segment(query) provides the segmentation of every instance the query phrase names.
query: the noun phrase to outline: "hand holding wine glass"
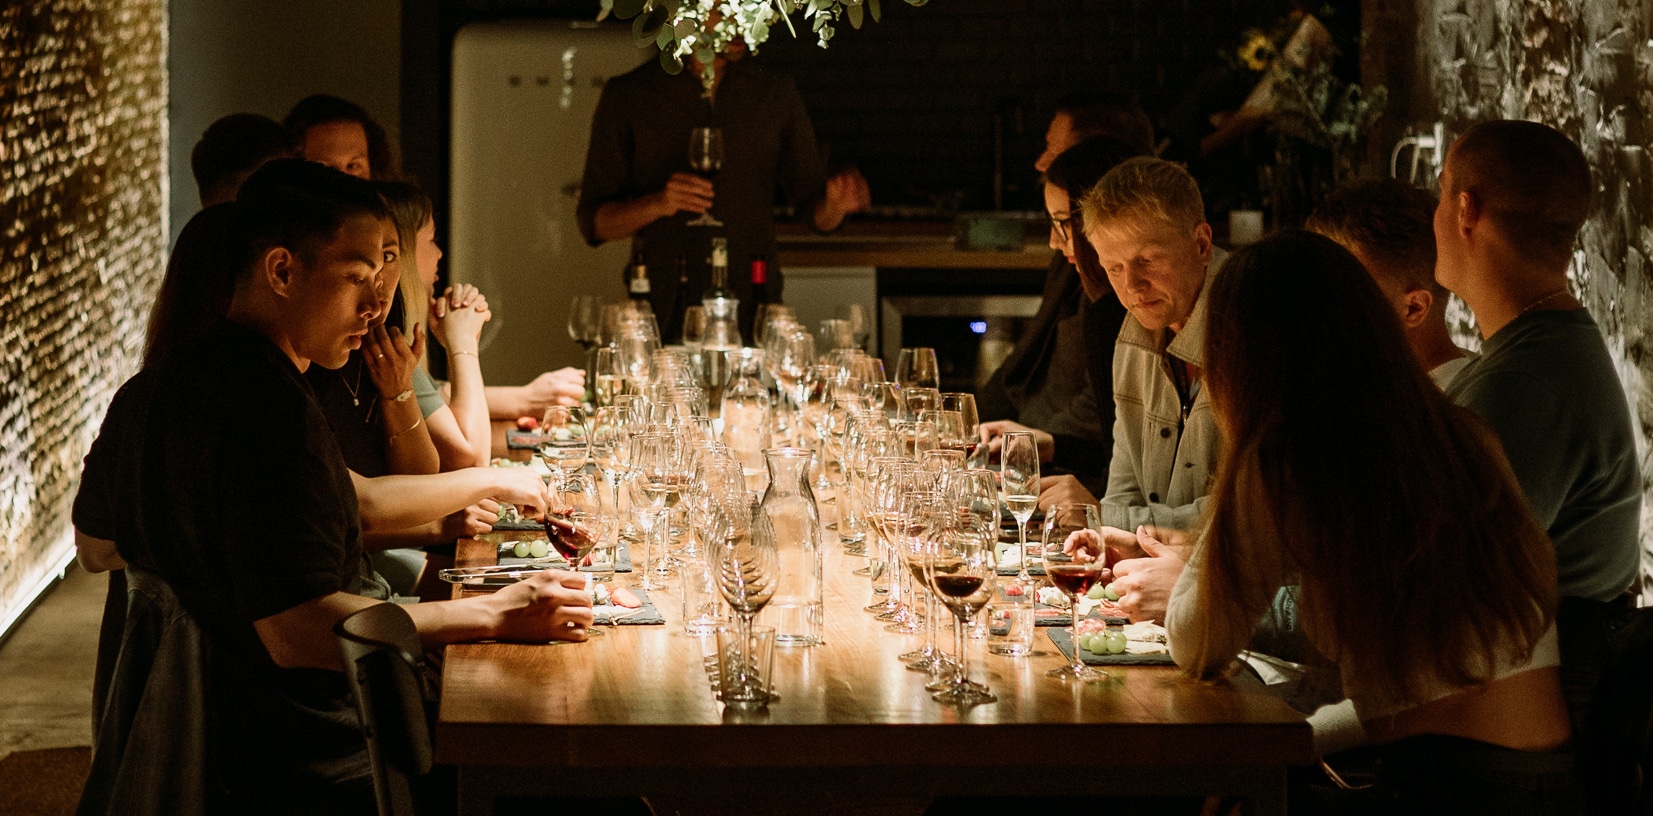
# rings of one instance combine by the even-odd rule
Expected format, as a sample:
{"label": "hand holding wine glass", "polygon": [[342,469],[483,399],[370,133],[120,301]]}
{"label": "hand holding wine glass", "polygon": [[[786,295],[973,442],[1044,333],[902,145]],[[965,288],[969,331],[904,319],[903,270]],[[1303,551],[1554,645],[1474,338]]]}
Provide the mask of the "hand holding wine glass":
{"label": "hand holding wine glass", "polygon": [[[689,152],[689,164],[694,171],[710,182],[712,175],[721,169],[724,159],[723,135],[720,128],[710,127],[700,127],[691,129]],[[706,198],[706,208],[701,211],[701,217],[687,223],[687,226],[696,226],[719,227],[725,225],[710,214],[711,195],[707,193]]]}

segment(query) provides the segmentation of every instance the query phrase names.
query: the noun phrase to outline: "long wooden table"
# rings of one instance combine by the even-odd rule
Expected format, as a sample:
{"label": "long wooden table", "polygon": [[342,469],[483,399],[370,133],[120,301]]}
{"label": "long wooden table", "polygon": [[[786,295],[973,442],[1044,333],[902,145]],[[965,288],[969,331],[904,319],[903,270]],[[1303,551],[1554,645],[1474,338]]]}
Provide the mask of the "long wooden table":
{"label": "long wooden table", "polygon": [[[604,627],[604,636],[580,644],[470,644],[448,647],[435,741],[437,761],[458,766],[462,815],[491,814],[497,795],[640,795],[784,800],[798,813],[847,796],[918,799],[936,795],[1229,795],[1250,799],[1253,814],[1284,814],[1286,766],[1313,762],[1310,729],[1300,715],[1267,694],[1184,681],[1169,667],[1116,667],[1105,682],[1081,684],[1043,676],[1064,659],[1041,631],[1032,657],[995,657],[972,641],[973,678],[990,686],[998,702],[962,709],[933,702],[923,687],[928,675],[906,670],[896,655],[916,647],[919,638],[889,633],[861,608],[870,601],[867,579],[850,574],[861,562],[830,546],[826,561],[825,645],[777,650],[775,690],[781,699],[762,712],[725,711],[714,698],[702,663],[703,640],[682,634],[679,590],[652,592],[667,625]],[[477,539],[460,541],[459,565],[494,564],[497,544]]]}

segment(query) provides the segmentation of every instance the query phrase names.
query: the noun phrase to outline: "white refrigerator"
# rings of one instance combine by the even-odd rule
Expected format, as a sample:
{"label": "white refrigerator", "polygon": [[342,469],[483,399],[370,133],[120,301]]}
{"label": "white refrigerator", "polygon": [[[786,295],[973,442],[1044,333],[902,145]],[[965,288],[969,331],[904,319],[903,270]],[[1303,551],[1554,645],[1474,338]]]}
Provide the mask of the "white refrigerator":
{"label": "white refrigerator", "polygon": [[474,24],[459,31],[453,49],[451,149],[451,209],[446,263],[451,281],[475,284],[487,297],[494,315],[483,336],[482,370],[488,384],[520,385],[541,372],[568,365],[582,366],[579,347],[567,333],[567,315],[574,295],[595,295],[611,301],[623,298],[622,271],[629,256],[629,242],[611,242],[593,250],[580,236],[574,219],[592,117],[605,80],[634,68],[653,53],[634,45],[628,28],[567,20]]}

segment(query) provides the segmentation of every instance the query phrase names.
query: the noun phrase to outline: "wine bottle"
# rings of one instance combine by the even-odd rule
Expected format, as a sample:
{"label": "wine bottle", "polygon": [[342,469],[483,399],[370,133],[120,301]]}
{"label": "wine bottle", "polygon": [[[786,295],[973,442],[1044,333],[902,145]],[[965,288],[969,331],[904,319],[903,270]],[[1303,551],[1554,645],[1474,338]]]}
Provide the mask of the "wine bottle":
{"label": "wine bottle", "polygon": [[761,256],[754,256],[751,262],[751,280],[753,291],[754,305],[769,303],[770,299],[767,292],[767,260]]}
{"label": "wine bottle", "polygon": [[711,254],[710,258],[711,276],[711,286],[702,299],[734,298],[728,288],[728,259],[727,238],[720,236],[711,238]]}
{"label": "wine bottle", "polygon": [[635,240],[633,244],[633,255],[627,271],[627,288],[630,299],[639,310],[652,312],[651,297],[651,287],[646,263],[644,259],[641,240]]}

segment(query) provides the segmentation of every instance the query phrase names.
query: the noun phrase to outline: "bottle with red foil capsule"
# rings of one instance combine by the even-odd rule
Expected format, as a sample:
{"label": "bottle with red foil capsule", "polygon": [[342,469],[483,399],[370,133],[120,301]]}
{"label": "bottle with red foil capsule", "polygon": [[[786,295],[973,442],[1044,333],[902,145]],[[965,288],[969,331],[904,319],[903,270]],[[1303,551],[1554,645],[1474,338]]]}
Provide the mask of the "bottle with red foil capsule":
{"label": "bottle with red foil capsule", "polygon": [[755,304],[763,304],[771,302],[767,289],[767,281],[768,261],[762,256],[755,256],[751,261],[751,280]]}

